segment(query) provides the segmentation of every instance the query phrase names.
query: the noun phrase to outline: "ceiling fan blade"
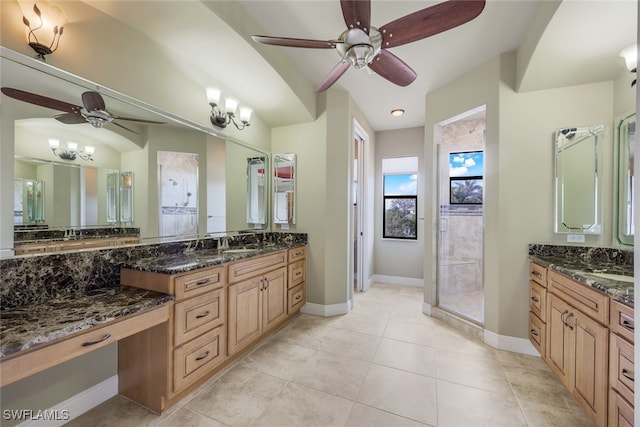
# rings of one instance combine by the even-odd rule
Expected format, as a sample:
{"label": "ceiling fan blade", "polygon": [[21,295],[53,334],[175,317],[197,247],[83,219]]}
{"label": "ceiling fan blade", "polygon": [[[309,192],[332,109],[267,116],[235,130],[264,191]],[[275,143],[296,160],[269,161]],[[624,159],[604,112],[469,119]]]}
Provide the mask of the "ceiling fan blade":
{"label": "ceiling fan blade", "polygon": [[100,94],[92,91],[82,93],[82,101],[84,106],[88,111],[92,111],[96,110],[105,111],[106,107],[104,100]]}
{"label": "ceiling fan blade", "polygon": [[371,10],[370,0],[341,0],[340,2],[344,19],[346,24],[349,29],[356,28],[362,29],[365,33],[369,34]]}
{"label": "ceiling fan blade", "polygon": [[383,36],[383,48],[390,48],[425,38],[451,29],[472,20],[481,13],[485,5],[485,0],[451,0],[418,11],[400,18],[385,25],[379,29]]}
{"label": "ceiling fan blade", "polygon": [[69,113],[73,113],[80,110],[81,107],[62,101],[17,89],[6,87],[2,87],[0,90],[5,95],[18,100],[36,105],[52,109]]}
{"label": "ceiling fan blade", "polygon": [[380,54],[367,66],[371,69],[384,78],[400,86],[407,86],[413,82],[416,79],[417,75],[414,70],[398,57],[382,48]]}
{"label": "ceiling fan blade", "polygon": [[281,46],[292,47],[326,49],[335,48],[337,43],[342,43],[342,41],[336,40],[317,40],[293,38],[264,36],[260,35],[253,35],[252,39],[257,42],[264,44]]}
{"label": "ceiling fan blade", "polygon": [[114,119],[130,121],[145,123],[156,124],[166,124],[165,122],[155,121],[143,119],[132,118],[128,117],[124,117],[115,115],[110,116]]}
{"label": "ceiling fan blade", "polygon": [[315,93],[323,92],[328,89],[346,72],[350,65],[347,61],[341,60],[329,73],[320,84],[316,90],[315,89]]}
{"label": "ceiling fan blade", "polygon": [[87,123],[86,119],[81,115],[77,113],[65,113],[67,114],[58,115],[54,117],[57,120],[62,123],[67,124],[82,124]]}
{"label": "ceiling fan blade", "polygon": [[133,130],[118,123],[114,121],[110,122],[110,123],[128,131],[134,133],[138,135],[140,135],[140,133]]}

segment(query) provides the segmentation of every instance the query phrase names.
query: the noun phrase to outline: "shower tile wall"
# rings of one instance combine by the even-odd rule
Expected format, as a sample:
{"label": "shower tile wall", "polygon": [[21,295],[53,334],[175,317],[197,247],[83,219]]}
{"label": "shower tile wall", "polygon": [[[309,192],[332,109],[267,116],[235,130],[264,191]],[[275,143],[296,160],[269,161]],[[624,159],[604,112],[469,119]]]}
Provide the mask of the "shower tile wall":
{"label": "shower tile wall", "polygon": [[161,185],[161,196],[162,212],[160,220],[160,236],[171,236],[189,234],[194,234],[198,232],[197,208],[197,191],[198,165],[199,159],[197,154],[176,152],[158,151],[158,164],[160,169]]}

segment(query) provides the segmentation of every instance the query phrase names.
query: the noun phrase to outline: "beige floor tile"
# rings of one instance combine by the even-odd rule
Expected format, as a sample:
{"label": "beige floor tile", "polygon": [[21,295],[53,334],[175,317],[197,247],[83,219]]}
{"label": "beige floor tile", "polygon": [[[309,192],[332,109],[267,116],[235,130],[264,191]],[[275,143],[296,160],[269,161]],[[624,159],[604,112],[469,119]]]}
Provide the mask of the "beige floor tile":
{"label": "beige floor tile", "polygon": [[280,392],[286,386],[286,381],[246,367],[237,366],[218,381],[202,391],[187,404],[186,408],[207,416],[228,426],[247,425],[259,418],[269,404]]}
{"label": "beige floor tile", "polygon": [[158,424],[158,427],[224,427],[224,425],[210,418],[192,411],[186,408],[181,408]]}
{"label": "beige floor tile", "polygon": [[436,349],[431,347],[423,346],[411,343],[383,338],[380,343],[373,359],[373,363],[435,378],[436,376]]}
{"label": "beige floor tile", "polygon": [[425,426],[427,425],[416,421],[401,417],[397,415],[357,403],[355,403],[345,427],[418,427]]}
{"label": "beige floor tile", "polygon": [[264,373],[288,380],[291,380],[305,363],[317,350],[307,347],[280,340],[272,340],[254,352],[246,357],[239,365],[251,368]]}
{"label": "beige floor tile", "polygon": [[84,427],[88,426],[95,427],[111,427],[115,426],[122,427],[140,427],[156,425],[162,418],[162,417],[134,403],[123,397],[118,395],[110,399],[66,424],[67,426],[76,427]]}
{"label": "beige floor tile", "polygon": [[535,404],[521,400],[521,406],[530,427],[595,427],[595,425],[582,409],[576,404],[572,408],[567,410],[558,408],[553,406]]}
{"label": "beige floor tile", "polygon": [[431,378],[387,367],[372,364],[367,375],[357,398],[357,402],[426,424],[436,425],[436,381]]}
{"label": "beige floor tile", "polygon": [[285,388],[269,406],[263,415],[252,424],[256,426],[277,427],[314,427],[339,427],[344,426],[352,408],[353,402],[336,396],[295,384],[290,383]]}
{"label": "beige floor tile", "polygon": [[517,398],[521,401],[564,409],[570,409],[576,406],[577,404],[566,388],[549,368],[545,366],[540,368],[524,365],[520,366],[505,366],[504,369],[507,377]]}
{"label": "beige floor tile", "polygon": [[351,331],[337,328],[324,328],[319,335],[319,339],[318,348],[325,351],[350,357],[366,361],[371,361],[377,348],[380,338],[376,336]]}
{"label": "beige floor tile", "polygon": [[502,426],[507,427],[528,426],[524,416],[516,400],[512,398],[506,398],[502,395],[466,386],[438,380],[437,385],[438,402],[437,406],[438,416],[437,427],[497,427]]}
{"label": "beige floor tile", "polygon": [[436,372],[437,378],[451,382],[481,389],[487,391],[497,393],[507,398],[513,397],[513,392],[505,374],[501,364],[496,359],[470,356],[461,353],[444,350],[437,350],[436,355]]}
{"label": "beige floor tile", "polygon": [[354,400],[358,393],[369,368],[369,363],[348,357],[331,353],[321,351],[317,351],[314,355],[309,358],[305,364],[299,371],[292,380],[294,383],[341,397],[352,400]]}
{"label": "beige floor tile", "polygon": [[341,316],[331,323],[331,327],[343,329],[375,336],[381,336],[387,324],[388,319],[374,314],[362,313],[354,311],[348,315]]}

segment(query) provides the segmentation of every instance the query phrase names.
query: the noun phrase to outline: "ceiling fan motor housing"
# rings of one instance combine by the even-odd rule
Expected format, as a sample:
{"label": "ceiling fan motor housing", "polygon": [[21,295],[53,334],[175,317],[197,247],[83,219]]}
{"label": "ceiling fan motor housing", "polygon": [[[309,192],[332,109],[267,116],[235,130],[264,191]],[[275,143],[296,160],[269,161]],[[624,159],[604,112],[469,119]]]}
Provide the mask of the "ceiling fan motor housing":
{"label": "ceiling fan motor housing", "polygon": [[380,52],[382,43],[382,36],[376,27],[370,27],[369,34],[358,28],[347,30],[341,34],[339,38],[343,43],[336,43],[336,49],[341,57],[347,61],[357,69],[366,67]]}

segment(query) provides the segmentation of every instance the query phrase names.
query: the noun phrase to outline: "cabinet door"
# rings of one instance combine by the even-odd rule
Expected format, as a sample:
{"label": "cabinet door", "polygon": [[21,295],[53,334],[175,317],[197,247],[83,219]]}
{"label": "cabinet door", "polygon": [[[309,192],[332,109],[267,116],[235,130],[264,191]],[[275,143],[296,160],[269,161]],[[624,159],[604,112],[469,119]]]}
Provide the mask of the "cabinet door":
{"label": "cabinet door", "polygon": [[287,270],[284,267],[268,273],[264,275],[263,298],[263,325],[264,331],[267,331],[284,319],[287,313],[287,287],[286,274]]}
{"label": "cabinet door", "polygon": [[608,329],[593,320],[578,310],[571,308],[570,315],[565,317],[568,327],[574,335],[575,348],[573,352],[573,362],[575,372],[573,384],[573,395],[585,410],[594,420],[598,426],[606,425],[608,362]]}
{"label": "cabinet door", "polygon": [[549,295],[547,299],[547,347],[546,352],[547,356],[546,361],[550,367],[567,387],[571,389],[571,354],[573,347],[571,341],[570,329],[565,326],[564,319],[568,314],[571,307],[566,303],[554,295]]}
{"label": "cabinet door", "polygon": [[227,339],[228,343],[228,354],[231,355],[244,348],[260,336],[262,332],[262,287],[263,285],[262,276],[247,280],[228,287],[228,335]]}
{"label": "cabinet door", "polygon": [[609,414],[608,418],[609,420],[608,427],[634,427],[634,408],[612,389],[610,389],[609,400]]}

